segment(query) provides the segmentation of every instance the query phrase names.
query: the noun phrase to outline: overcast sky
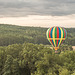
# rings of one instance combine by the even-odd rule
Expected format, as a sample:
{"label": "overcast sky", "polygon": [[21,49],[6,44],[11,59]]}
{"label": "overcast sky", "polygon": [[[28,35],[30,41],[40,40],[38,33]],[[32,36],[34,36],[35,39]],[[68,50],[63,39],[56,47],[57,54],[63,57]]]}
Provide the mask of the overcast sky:
{"label": "overcast sky", "polygon": [[75,27],[75,0],[0,0],[0,23],[8,24],[12,24],[26,26],[36,26],[45,27],[56,26],[71,27]]}

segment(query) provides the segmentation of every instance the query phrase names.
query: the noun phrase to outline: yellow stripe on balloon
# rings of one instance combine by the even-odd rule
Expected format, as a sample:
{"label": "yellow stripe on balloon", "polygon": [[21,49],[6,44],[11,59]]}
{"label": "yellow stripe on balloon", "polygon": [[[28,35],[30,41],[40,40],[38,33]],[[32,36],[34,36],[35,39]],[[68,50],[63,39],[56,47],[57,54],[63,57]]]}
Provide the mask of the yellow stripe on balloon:
{"label": "yellow stripe on balloon", "polygon": [[[60,38],[55,38],[55,40],[60,40],[62,39]],[[53,38],[48,38],[49,40],[53,40]],[[66,38],[62,38],[64,41],[65,39]]]}
{"label": "yellow stripe on balloon", "polygon": [[59,47],[63,39],[63,32],[61,27],[60,26],[61,34],[61,38],[59,43]]}
{"label": "yellow stripe on balloon", "polygon": [[49,38],[49,33],[50,27],[47,31],[46,36],[47,34],[47,38],[51,44],[52,46],[52,44]]}
{"label": "yellow stripe on balloon", "polygon": [[53,29],[53,33],[52,33],[54,45],[56,46],[55,41],[55,26]]}
{"label": "yellow stripe on balloon", "polygon": [[50,29],[50,27],[47,31],[47,40],[49,37],[48,36],[50,35],[48,34]]}
{"label": "yellow stripe on balloon", "polygon": [[47,40],[48,38],[48,29],[46,34],[47,36]]}

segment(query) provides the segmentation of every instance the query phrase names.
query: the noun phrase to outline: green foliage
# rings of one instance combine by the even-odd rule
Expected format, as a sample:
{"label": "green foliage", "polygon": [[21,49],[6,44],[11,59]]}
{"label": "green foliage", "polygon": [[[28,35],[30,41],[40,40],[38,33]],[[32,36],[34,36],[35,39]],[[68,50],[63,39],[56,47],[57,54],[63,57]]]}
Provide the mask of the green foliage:
{"label": "green foliage", "polygon": [[[0,75],[69,75],[74,74],[75,68],[75,51],[70,50],[72,47],[68,45],[62,45],[62,50],[60,54],[55,54],[53,49],[49,49],[51,48],[47,45],[39,44],[41,45],[29,43],[24,42],[26,43],[20,44],[14,44],[4,47],[0,47]],[[67,46],[67,51],[66,49]]]}
{"label": "green foliage", "polygon": [[18,59],[13,59],[12,70],[13,75],[20,75],[20,71],[19,66]]}
{"label": "green foliage", "polygon": [[59,75],[70,75],[70,73],[66,68],[63,68],[59,69]]}
{"label": "green foliage", "polygon": [[12,65],[11,67],[13,60],[13,59],[11,55],[7,55],[7,58],[4,65],[3,71],[3,75],[12,75]]}
{"label": "green foliage", "polygon": [[[46,34],[46,32],[48,28],[34,27],[28,27],[18,26],[10,25],[0,24],[0,46],[7,46],[13,44],[17,44],[15,43],[20,44],[18,43],[23,44],[25,42],[37,44],[50,44],[47,39]],[[75,28],[68,28],[66,29],[68,33],[67,39],[63,42],[64,44],[73,45],[74,47],[75,43]]]}
{"label": "green foliage", "polygon": [[68,31],[68,36],[66,40],[65,42],[64,40],[64,44],[61,45],[58,51],[59,54],[55,54],[54,49],[53,50],[52,46],[48,45],[49,43],[47,39],[46,38],[46,34],[47,28],[35,27],[25,27],[9,25],[0,24],[0,75],[75,75],[75,50],[74,52],[71,45],[75,45],[75,28],[69,28],[65,29]]}
{"label": "green foliage", "polygon": [[74,72],[70,75],[75,75],[75,70]]}

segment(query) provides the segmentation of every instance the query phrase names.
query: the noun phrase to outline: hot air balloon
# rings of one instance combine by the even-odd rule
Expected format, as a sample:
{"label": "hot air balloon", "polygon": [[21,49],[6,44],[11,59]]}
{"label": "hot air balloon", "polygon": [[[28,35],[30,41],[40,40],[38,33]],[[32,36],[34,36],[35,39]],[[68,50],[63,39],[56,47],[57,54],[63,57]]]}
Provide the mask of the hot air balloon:
{"label": "hot air balloon", "polygon": [[55,27],[57,26],[53,27],[52,27],[48,29],[46,34],[47,36],[48,41],[52,44],[56,52],[59,48],[59,47],[63,41],[64,41],[67,36],[67,33],[65,29],[61,27]]}

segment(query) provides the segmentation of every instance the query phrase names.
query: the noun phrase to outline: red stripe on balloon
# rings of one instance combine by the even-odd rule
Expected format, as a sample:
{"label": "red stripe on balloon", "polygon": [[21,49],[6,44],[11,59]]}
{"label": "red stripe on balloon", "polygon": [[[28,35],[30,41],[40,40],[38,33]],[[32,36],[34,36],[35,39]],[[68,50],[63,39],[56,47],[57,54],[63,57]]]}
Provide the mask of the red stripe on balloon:
{"label": "red stripe on balloon", "polygon": [[64,39],[66,37],[66,33],[64,28],[63,27],[64,33]]}
{"label": "red stripe on balloon", "polygon": [[64,28],[65,37],[64,35],[64,39],[66,36],[66,32]]}
{"label": "red stripe on balloon", "polygon": [[[51,29],[54,27],[50,28],[49,33],[49,38],[51,38],[50,33],[51,33]],[[50,40],[53,46],[55,45],[53,43],[52,40]]]}
{"label": "red stripe on balloon", "polygon": [[[59,38],[59,30],[57,26],[57,38]],[[57,40],[57,42],[56,46],[58,46],[58,41],[60,40]]]}
{"label": "red stripe on balloon", "polygon": [[51,29],[54,27],[50,28],[49,33],[49,38],[51,38],[50,34],[51,30]]}
{"label": "red stripe on balloon", "polygon": [[59,30],[57,26],[57,38],[59,38]]}
{"label": "red stripe on balloon", "polygon": [[63,39],[60,45],[62,44],[64,40]]}
{"label": "red stripe on balloon", "polygon": [[53,46],[55,45],[53,43],[52,40],[50,40]]}

